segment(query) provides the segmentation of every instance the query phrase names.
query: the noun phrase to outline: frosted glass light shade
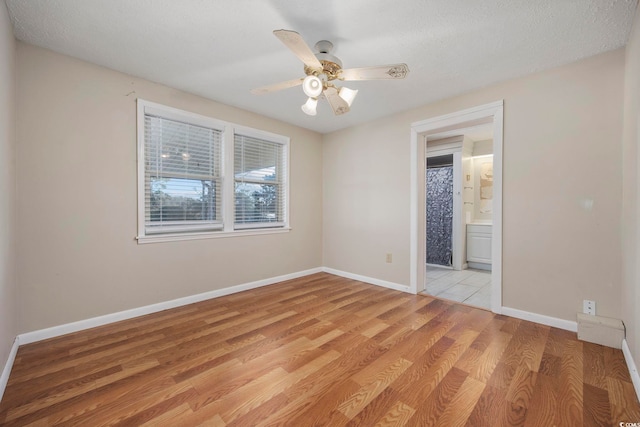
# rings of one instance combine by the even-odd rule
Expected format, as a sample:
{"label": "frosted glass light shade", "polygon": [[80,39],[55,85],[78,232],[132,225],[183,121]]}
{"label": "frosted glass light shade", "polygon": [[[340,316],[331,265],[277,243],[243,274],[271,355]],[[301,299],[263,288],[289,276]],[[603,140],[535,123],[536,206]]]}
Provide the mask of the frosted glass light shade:
{"label": "frosted glass light shade", "polygon": [[317,77],[312,75],[304,78],[303,83],[303,90],[305,94],[309,97],[313,98],[317,98],[322,93],[323,87],[322,81]]}
{"label": "frosted glass light shade", "polygon": [[344,87],[342,87],[339,92],[339,96],[351,107],[352,103],[356,96],[358,92],[358,90],[354,90]]}
{"label": "frosted glass light shade", "polygon": [[313,116],[317,115],[317,103],[318,103],[317,99],[310,97],[309,97],[305,104],[301,107],[302,111],[308,115]]}

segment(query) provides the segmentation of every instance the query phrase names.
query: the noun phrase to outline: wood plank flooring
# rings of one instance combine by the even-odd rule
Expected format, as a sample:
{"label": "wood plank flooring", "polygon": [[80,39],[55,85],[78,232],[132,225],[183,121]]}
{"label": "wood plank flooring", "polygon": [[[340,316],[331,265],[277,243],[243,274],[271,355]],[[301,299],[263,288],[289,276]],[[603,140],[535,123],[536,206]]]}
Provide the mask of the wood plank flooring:
{"label": "wood plank flooring", "polygon": [[1,425],[128,426],[471,426],[616,426],[621,422],[640,422],[640,409],[621,351],[580,341],[569,332],[422,295],[407,294],[322,273],[20,347],[0,409]]}

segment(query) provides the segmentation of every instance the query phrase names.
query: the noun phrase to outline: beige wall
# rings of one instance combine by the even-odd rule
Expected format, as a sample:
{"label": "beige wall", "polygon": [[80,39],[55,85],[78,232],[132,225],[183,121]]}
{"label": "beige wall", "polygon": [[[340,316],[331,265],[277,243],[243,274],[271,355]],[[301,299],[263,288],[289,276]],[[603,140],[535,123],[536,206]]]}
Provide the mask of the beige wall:
{"label": "beige wall", "polygon": [[5,3],[1,1],[0,6],[0,372],[6,361],[17,332],[16,315],[16,288],[14,236],[15,184],[14,154],[15,136],[15,42]]}
{"label": "beige wall", "polygon": [[640,72],[640,14],[636,12],[633,30],[626,48],[625,91],[624,104],[623,167],[623,212],[622,216],[623,256],[622,316],[627,329],[627,340],[633,355],[636,364],[640,363],[640,315],[638,311],[640,307],[640,272],[639,229],[638,205],[640,187],[638,170],[640,150],[640,132],[638,126],[640,126],[640,83],[638,79]]}
{"label": "beige wall", "polygon": [[[325,265],[331,268],[402,284],[409,283],[409,143],[410,123],[502,99],[505,103],[504,150],[503,305],[573,321],[583,298],[596,299],[599,314],[620,318],[621,278],[620,222],[622,198],[621,145],[624,51],[614,51],[556,69],[517,79],[325,136],[28,45],[18,43],[17,130],[18,224],[19,331],[24,332]],[[292,137],[292,231],[288,234],[139,245],[135,244],[136,220],[135,101],[137,97]],[[585,199],[595,200],[591,212],[582,207]],[[393,253],[393,264],[385,263],[385,253]]]}
{"label": "beige wall", "polygon": [[[597,300],[599,314],[620,318],[621,272],[620,228],[621,202],[621,145],[624,51],[617,50],[552,70],[509,81],[363,125],[326,135],[323,140],[324,248],[324,266],[406,285],[409,281],[410,124],[414,122],[504,99],[503,244],[503,305],[510,307],[573,321],[585,298]],[[583,209],[585,199],[594,199],[592,211]],[[385,263],[386,252],[394,253],[394,263]]]}
{"label": "beige wall", "polygon": [[[321,266],[322,206],[321,135],[309,131],[42,49],[18,42],[17,53],[17,185],[18,275],[20,287],[19,331],[26,332],[258,280],[296,272]],[[134,239],[136,232],[136,101],[137,97],[193,112],[291,137],[291,233],[138,245]]]}

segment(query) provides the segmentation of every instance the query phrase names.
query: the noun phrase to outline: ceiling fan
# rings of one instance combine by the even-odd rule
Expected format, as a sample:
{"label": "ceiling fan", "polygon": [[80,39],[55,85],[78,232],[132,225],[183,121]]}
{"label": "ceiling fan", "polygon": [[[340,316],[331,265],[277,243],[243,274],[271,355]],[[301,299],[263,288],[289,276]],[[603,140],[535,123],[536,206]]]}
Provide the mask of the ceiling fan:
{"label": "ceiling fan", "polygon": [[330,53],[333,47],[331,42],[324,40],[317,42],[315,47],[318,52],[314,54],[302,38],[298,32],[287,30],[274,30],[274,35],[298,57],[304,64],[304,70],[306,77],[282,82],[253,89],[251,93],[260,95],[301,85],[308,98],[302,109],[308,115],[315,116],[318,100],[323,95],[337,116],[348,112],[358,91],[343,87],[338,87],[333,83],[337,80],[345,81],[388,79],[404,79],[409,71],[408,67],[405,63],[388,65],[346,69],[342,69],[342,62]]}

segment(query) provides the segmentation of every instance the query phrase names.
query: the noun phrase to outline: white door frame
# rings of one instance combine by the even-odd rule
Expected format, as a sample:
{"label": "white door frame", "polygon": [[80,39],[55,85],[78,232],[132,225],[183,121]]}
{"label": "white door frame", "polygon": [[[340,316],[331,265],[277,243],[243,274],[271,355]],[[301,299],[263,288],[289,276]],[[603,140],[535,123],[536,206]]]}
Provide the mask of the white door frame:
{"label": "white door frame", "polygon": [[492,253],[492,281],[491,308],[494,313],[501,313],[502,309],[502,195],[503,117],[503,99],[496,102],[479,106],[461,111],[412,123],[411,128],[411,158],[410,171],[411,175],[410,216],[410,292],[415,293],[421,290],[425,282],[426,208],[425,204],[426,136],[453,129],[461,129],[485,123],[493,123],[493,202]]}

